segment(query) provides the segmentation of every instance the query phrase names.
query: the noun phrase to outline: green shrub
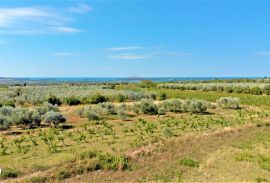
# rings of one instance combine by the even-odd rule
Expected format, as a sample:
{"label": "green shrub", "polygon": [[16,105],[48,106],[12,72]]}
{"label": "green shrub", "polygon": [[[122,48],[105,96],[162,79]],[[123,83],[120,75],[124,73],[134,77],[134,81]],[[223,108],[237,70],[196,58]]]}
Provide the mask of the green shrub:
{"label": "green shrub", "polygon": [[197,168],[199,167],[199,161],[194,160],[190,159],[187,159],[185,158],[180,160],[180,164],[186,166]]}
{"label": "green shrub", "polygon": [[60,180],[66,179],[71,177],[73,175],[71,173],[64,170],[60,171],[57,175],[57,179]]}
{"label": "green shrub", "polygon": [[49,103],[45,102],[47,103],[45,103],[40,107],[36,110],[42,115],[46,114],[46,113],[51,111],[55,112],[59,112],[59,110],[57,106],[58,105],[53,105]]}
{"label": "green shrub", "polygon": [[123,108],[119,108],[117,112],[118,117],[123,120],[127,119],[128,117],[127,113],[126,112]]}
{"label": "green shrub", "polygon": [[83,160],[91,159],[93,158],[97,158],[99,162],[99,169],[112,170],[126,170],[130,168],[129,159],[124,156],[115,156],[111,154],[97,151],[87,151],[89,152],[84,152],[80,155],[80,159]]}
{"label": "green shrub", "polygon": [[259,95],[263,93],[262,92],[260,88],[261,87],[256,86],[254,87],[252,87],[251,90],[251,94],[255,95]]}
{"label": "green shrub", "polygon": [[106,113],[112,115],[112,114],[116,114],[117,112],[116,113],[116,108],[114,104],[109,102],[104,102],[106,103],[100,103],[99,106],[100,107],[106,110]]}
{"label": "green shrub", "polygon": [[53,95],[50,95],[47,100],[47,102],[53,105],[61,105],[62,103],[60,99]]}
{"label": "green shrub", "polygon": [[100,94],[96,94],[92,96],[90,100],[91,105],[92,104],[96,104],[106,102],[109,100],[104,96]]}
{"label": "green shrub", "polygon": [[96,113],[98,112],[92,111],[88,111],[86,115],[88,116],[86,116],[89,121],[96,121],[101,120],[101,118],[100,114]]}
{"label": "green shrub", "polygon": [[13,114],[14,110],[14,108],[5,106],[3,107],[1,107],[0,110],[0,115],[5,116],[11,116]]}
{"label": "green shrub", "polygon": [[167,97],[166,93],[160,93],[159,98],[159,100],[166,100],[167,98]]}
{"label": "green shrub", "polygon": [[32,125],[39,126],[40,126],[42,119],[42,117],[40,113],[36,110],[32,110],[31,112],[30,110],[30,116],[32,124]]}
{"label": "green shrub", "polygon": [[268,85],[263,88],[263,93],[268,94],[266,95],[270,95],[270,85]]}
{"label": "green shrub", "polygon": [[19,125],[30,125],[32,121],[30,115],[29,110],[25,109],[15,109],[11,117],[12,120],[14,124]]}
{"label": "green shrub", "polygon": [[170,129],[172,128],[165,128],[163,131],[164,136],[169,137],[175,136],[174,135],[174,134],[172,130]]}
{"label": "green shrub", "polygon": [[159,109],[158,107],[158,114],[161,115],[165,115],[166,113],[166,109],[164,107],[160,107]]}
{"label": "green shrub", "polygon": [[9,118],[2,116],[0,116],[0,129],[5,130],[9,129],[12,124],[12,122]]}
{"label": "green shrub", "polygon": [[72,106],[73,105],[77,105],[81,104],[81,101],[73,96],[70,97],[65,99],[65,103],[68,105]]}
{"label": "green shrub", "polygon": [[19,174],[16,170],[7,168],[8,169],[3,169],[1,175],[0,174],[1,178],[6,179],[10,178],[14,178],[18,177]]}
{"label": "green shrub", "polygon": [[32,177],[28,179],[27,178],[27,183],[44,183],[48,182],[48,177],[42,176],[34,176]]}
{"label": "green shrub", "polygon": [[227,87],[225,87],[225,91],[228,93],[232,93],[233,92],[233,88],[229,86]]}
{"label": "green shrub", "polygon": [[227,97],[223,97],[219,99],[218,98],[217,102],[219,106],[225,109],[238,109],[240,108],[239,104],[240,106],[240,102],[238,98]]}
{"label": "green shrub", "polygon": [[126,99],[124,95],[120,94],[117,96],[118,103],[119,102],[124,102]]}
{"label": "green shrub", "polygon": [[186,109],[190,112],[195,113],[202,113],[206,112],[207,108],[207,103],[205,101],[197,100],[193,100],[189,102],[188,103],[188,109]]}
{"label": "green shrub", "polygon": [[154,104],[153,100],[147,99],[142,99],[139,104],[138,106],[139,108],[139,112],[142,114],[147,114],[154,115],[158,114],[158,108],[156,104]]}
{"label": "green shrub", "polygon": [[56,126],[60,124],[61,123],[65,123],[66,121],[66,119],[61,113],[57,112],[49,111],[51,112],[47,112],[44,116],[44,122],[49,124],[52,125]]}

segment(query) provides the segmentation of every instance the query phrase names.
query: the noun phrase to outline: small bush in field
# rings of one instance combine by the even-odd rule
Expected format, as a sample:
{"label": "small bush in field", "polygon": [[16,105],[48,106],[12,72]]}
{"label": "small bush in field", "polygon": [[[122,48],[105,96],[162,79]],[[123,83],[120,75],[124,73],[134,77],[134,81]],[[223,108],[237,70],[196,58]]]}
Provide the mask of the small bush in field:
{"label": "small bush in field", "polygon": [[158,114],[161,115],[165,115],[166,113],[166,109],[162,107],[161,106],[158,110]]}
{"label": "small bush in field", "polygon": [[262,94],[262,89],[261,91],[260,87],[257,86],[253,87],[250,89],[251,91],[250,90],[251,94],[255,95],[259,95]]}
{"label": "small bush in field", "polygon": [[70,97],[65,99],[65,103],[68,105],[72,106],[73,105],[77,105],[81,104],[81,101],[73,96]]}
{"label": "small bush in field", "polygon": [[121,109],[118,109],[117,114],[120,119],[124,120],[128,118],[128,116],[126,112],[123,108],[119,108]]}
{"label": "small bush in field", "polygon": [[90,100],[92,100],[90,102],[91,104],[95,104],[107,102],[107,98],[104,96],[100,94],[95,94],[97,95],[93,95]]}
{"label": "small bush in field", "polygon": [[167,97],[166,93],[161,93],[159,96],[159,100],[166,100],[167,98]]}
{"label": "small bush in field", "polygon": [[44,122],[50,124],[50,125],[53,124],[55,126],[59,125],[61,123],[65,123],[66,121],[66,119],[61,113],[57,112],[49,111],[51,112],[47,112],[44,116]]}
{"label": "small bush in field", "polygon": [[47,100],[47,102],[53,105],[61,105],[62,103],[60,99],[53,95],[50,95]]}
{"label": "small bush in field", "polygon": [[170,137],[174,136],[174,135],[173,131],[169,128],[165,128],[163,131],[164,136],[166,137]]}
{"label": "small bush in field", "polygon": [[42,117],[40,113],[36,110],[32,110],[31,112],[30,110],[30,117],[33,125],[40,126],[41,120],[42,122]]}
{"label": "small bush in field", "polygon": [[37,109],[40,114],[43,115],[48,112],[51,111],[55,112],[59,112],[59,110],[57,106],[58,105],[53,105],[49,103],[45,102],[47,103],[44,103],[42,107],[40,107]]}
{"label": "small bush in field", "polygon": [[2,177],[0,178],[6,179],[10,178],[14,178],[18,177],[19,173],[15,170],[7,168],[8,169],[3,169],[3,170],[0,176]]}
{"label": "small bush in field", "polygon": [[105,109],[107,114],[116,114],[116,108],[114,104],[109,102],[104,102],[106,103],[100,103],[99,106],[104,109]]}
{"label": "small bush in field", "polygon": [[219,106],[225,109],[238,109],[240,108],[239,104],[240,106],[240,100],[237,98],[227,97],[223,97],[219,99],[218,98],[217,102]]}
{"label": "small bush in field", "polygon": [[202,113],[206,112],[207,108],[207,103],[203,101],[199,100],[193,100],[189,102],[188,107],[188,111],[194,113]]}
{"label": "small bush in field", "polygon": [[0,115],[5,116],[11,116],[13,114],[14,110],[14,108],[10,107],[8,107],[4,106],[6,107],[1,107],[0,110]]}
{"label": "small bush in field", "polygon": [[182,159],[181,161],[180,159],[180,164],[186,166],[197,168],[199,167],[199,161],[194,160],[190,159]]}
{"label": "small bush in field", "polygon": [[7,117],[0,116],[0,129],[6,130],[9,129],[12,124],[12,121]]}
{"label": "small bush in field", "polygon": [[147,99],[142,99],[139,104],[138,106],[139,108],[139,112],[142,114],[147,114],[154,115],[158,114],[158,108],[156,104],[154,104],[153,100]]}
{"label": "small bush in field", "polygon": [[88,111],[86,115],[88,116],[86,116],[89,121],[94,121],[101,120],[101,118],[100,114],[96,113],[98,112],[92,111]]}
{"label": "small bush in field", "polygon": [[14,123],[14,124],[19,125],[30,125],[32,121],[31,119],[29,110],[25,109],[15,109],[15,110],[12,115],[11,118]]}

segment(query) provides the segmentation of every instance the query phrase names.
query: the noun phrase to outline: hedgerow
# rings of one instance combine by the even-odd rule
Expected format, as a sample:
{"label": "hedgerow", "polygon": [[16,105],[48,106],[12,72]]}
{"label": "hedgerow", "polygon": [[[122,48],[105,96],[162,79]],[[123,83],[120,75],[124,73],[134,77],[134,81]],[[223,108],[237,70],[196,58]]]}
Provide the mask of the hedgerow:
{"label": "hedgerow", "polygon": [[266,83],[254,83],[248,82],[250,83],[171,83],[159,84],[158,87],[161,88],[173,89],[186,90],[191,90],[210,91],[215,91],[231,93],[241,93],[257,95],[265,94],[270,95],[270,84]]}
{"label": "hedgerow", "polygon": [[219,106],[225,109],[239,109],[240,107],[240,100],[237,98],[227,97],[223,97],[219,99],[218,98],[217,102]]}

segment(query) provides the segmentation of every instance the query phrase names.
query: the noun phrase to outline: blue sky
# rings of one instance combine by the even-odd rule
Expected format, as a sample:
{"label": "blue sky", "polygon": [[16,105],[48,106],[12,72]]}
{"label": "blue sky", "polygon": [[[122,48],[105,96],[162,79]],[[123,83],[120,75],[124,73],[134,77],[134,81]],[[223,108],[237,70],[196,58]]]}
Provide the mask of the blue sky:
{"label": "blue sky", "polygon": [[117,77],[139,76],[144,77],[167,76],[191,77],[204,76],[270,76],[270,2],[264,1],[209,1],[205,0],[189,1],[149,1],[144,0],[132,1],[116,1],[44,0],[1,0],[0,5],[0,76],[13,77]]}

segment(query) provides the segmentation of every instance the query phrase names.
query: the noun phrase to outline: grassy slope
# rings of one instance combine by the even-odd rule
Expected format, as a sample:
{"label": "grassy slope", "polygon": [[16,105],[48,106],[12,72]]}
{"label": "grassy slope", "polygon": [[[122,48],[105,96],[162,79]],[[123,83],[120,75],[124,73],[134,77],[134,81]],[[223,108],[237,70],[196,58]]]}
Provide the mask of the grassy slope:
{"label": "grassy slope", "polygon": [[[207,133],[197,136],[191,136],[178,138],[164,141],[161,148],[156,147],[156,151],[152,152],[150,156],[138,158],[136,161],[134,170],[129,172],[119,172],[115,173],[111,172],[107,172],[93,173],[81,176],[71,179],[66,182],[95,182],[108,181],[119,182],[142,181],[159,181],[164,182],[171,181],[175,182],[176,181],[193,182],[198,181],[217,181],[238,182],[242,181],[247,182],[253,182],[259,179],[270,180],[270,172],[261,168],[254,162],[244,162],[235,160],[235,156],[239,153],[246,150],[234,146],[241,144],[252,144],[253,148],[249,150],[256,152],[258,148],[265,152],[264,154],[269,156],[270,128],[245,127],[227,130],[222,130],[218,132],[211,133]],[[197,168],[184,166],[180,164],[180,161],[183,157],[196,160],[200,162],[200,166]],[[260,137],[264,136],[264,139],[258,140],[258,136]],[[260,147],[263,143],[266,147]]]}

